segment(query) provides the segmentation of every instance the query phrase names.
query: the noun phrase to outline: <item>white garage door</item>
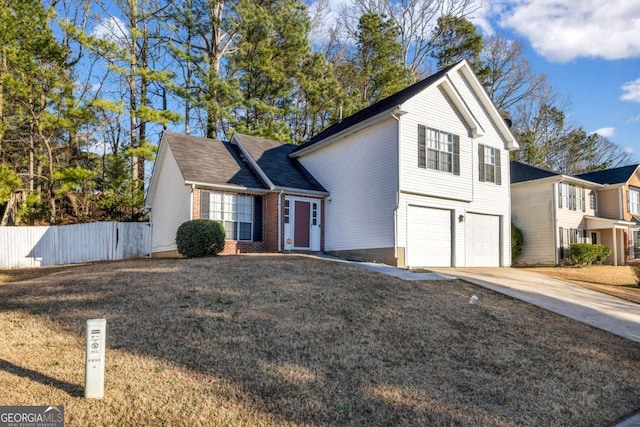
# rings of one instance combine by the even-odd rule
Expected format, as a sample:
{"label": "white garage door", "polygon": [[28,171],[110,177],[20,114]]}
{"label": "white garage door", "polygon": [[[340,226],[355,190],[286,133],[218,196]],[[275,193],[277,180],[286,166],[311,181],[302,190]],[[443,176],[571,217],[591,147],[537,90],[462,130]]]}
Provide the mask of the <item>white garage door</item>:
{"label": "white garage door", "polygon": [[467,239],[466,243],[467,259],[466,263],[468,267],[495,267],[500,266],[500,220],[498,216],[467,213],[466,218],[466,231]]}
{"label": "white garage door", "polygon": [[407,264],[411,267],[434,267],[451,266],[451,249],[452,245],[451,218],[451,210],[437,209],[413,206],[409,206],[408,211],[408,221]]}

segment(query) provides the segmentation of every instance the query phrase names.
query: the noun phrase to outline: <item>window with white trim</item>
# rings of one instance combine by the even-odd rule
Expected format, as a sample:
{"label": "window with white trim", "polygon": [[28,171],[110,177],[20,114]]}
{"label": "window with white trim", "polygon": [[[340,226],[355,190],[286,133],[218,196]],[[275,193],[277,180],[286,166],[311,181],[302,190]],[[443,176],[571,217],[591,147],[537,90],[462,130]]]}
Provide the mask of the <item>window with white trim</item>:
{"label": "window with white trim", "polygon": [[212,192],[210,194],[209,219],[219,221],[223,224],[226,234],[226,240],[232,240],[251,241],[253,228],[253,196],[248,195],[232,194]]}
{"label": "window with white trim", "polygon": [[640,214],[640,191],[631,189],[627,191],[627,201],[628,209],[629,213],[634,214]]}
{"label": "window with white trim", "polygon": [[558,184],[559,207],[565,209],[576,211],[585,211],[586,204],[585,195],[585,189],[565,182],[562,182]]}
{"label": "window with white trim", "polygon": [[459,166],[459,137],[460,136],[427,127],[423,125],[418,125],[418,167],[447,172],[456,175],[460,175]]}
{"label": "window with white trim", "polygon": [[491,182],[501,186],[501,166],[500,149],[480,144],[478,146],[478,153],[479,181],[484,182]]}
{"label": "window with white trim", "polygon": [[591,190],[589,194],[589,205],[590,209],[594,211],[594,212],[597,211],[597,201],[596,192],[595,190]]}

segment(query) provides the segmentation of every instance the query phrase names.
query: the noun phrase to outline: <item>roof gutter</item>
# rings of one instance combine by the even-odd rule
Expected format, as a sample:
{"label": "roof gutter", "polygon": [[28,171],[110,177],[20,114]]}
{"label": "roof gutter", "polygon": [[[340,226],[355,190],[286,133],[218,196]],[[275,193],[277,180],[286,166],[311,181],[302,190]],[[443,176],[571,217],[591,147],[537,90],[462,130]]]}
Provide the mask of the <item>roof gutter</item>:
{"label": "roof gutter", "polygon": [[555,175],[543,178],[535,179],[513,183],[509,184],[513,186],[519,185],[523,185],[537,183],[543,183],[548,181],[555,182],[569,181],[570,182],[586,185],[592,188],[603,188],[609,186],[606,184],[601,184],[594,182],[585,180],[562,174],[563,175]]}
{"label": "roof gutter", "polygon": [[185,184],[199,187],[203,188],[216,190],[223,191],[232,191],[239,192],[239,191],[251,194],[267,194],[271,191],[267,189],[261,189],[251,188],[243,186],[234,185],[218,184],[214,184],[195,181],[185,181]]}
{"label": "roof gutter", "polygon": [[289,158],[296,158],[308,154],[321,148],[338,140],[346,137],[366,127],[376,124],[393,116],[396,111],[401,109],[401,105],[396,105],[371,117],[347,128],[337,133],[319,141],[304,148],[295,151],[289,154]]}
{"label": "roof gutter", "polygon": [[326,191],[313,190],[301,189],[291,187],[275,186],[274,190],[282,192],[305,195],[316,196],[329,197],[330,193]]}

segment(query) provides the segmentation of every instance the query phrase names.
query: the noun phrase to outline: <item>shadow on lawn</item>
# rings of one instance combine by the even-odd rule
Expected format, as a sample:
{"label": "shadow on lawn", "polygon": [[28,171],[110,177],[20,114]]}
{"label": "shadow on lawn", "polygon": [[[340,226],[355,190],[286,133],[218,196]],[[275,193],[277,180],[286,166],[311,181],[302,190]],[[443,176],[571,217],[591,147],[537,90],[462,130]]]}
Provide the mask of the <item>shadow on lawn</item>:
{"label": "shadow on lawn", "polygon": [[82,397],[84,394],[84,389],[79,385],[63,381],[57,379],[40,373],[36,371],[19,366],[0,358],[0,369],[11,374],[29,379],[47,386],[52,386],[61,390],[73,397]]}
{"label": "shadow on lawn", "polygon": [[[513,303],[523,315],[510,317],[514,310],[507,298],[457,281],[445,285],[409,283],[335,263],[291,257],[224,257],[202,260],[132,262],[82,269],[43,285],[14,284],[0,288],[0,309],[21,311],[48,317],[79,337],[87,318],[107,318],[107,347],[164,360],[234,383],[243,393],[225,397],[260,412],[269,413],[286,422],[364,425],[438,425],[465,424],[469,425],[552,424],[595,425],[612,422],[610,410],[617,416],[624,415],[630,399],[639,399],[640,377],[627,367],[627,358],[638,360],[640,351],[628,351],[625,340],[603,337],[576,325],[547,334],[544,326],[558,322],[556,316],[519,303]],[[594,363],[585,363],[585,354],[602,363],[616,363],[621,379],[612,379]],[[51,383],[46,376],[9,364],[0,368],[30,372],[35,381]],[[471,307],[467,301],[472,290],[480,296],[482,304]],[[72,384],[58,384],[71,394],[81,392]],[[614,381],[619,390],[604,390],[601,384]],[[594,396],[591,409],[583,396]]]}

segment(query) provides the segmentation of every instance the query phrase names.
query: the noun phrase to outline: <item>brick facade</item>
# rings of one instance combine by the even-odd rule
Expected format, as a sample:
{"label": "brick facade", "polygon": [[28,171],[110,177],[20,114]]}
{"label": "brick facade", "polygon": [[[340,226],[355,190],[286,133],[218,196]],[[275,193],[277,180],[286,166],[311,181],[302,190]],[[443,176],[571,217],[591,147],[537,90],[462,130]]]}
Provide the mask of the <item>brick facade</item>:
{"label": "brick facade", "polygon": [[[251,253],[278,252],[278,248],[282,249],[284,246],[284,215],[282,214],[280,220],[280,234],[278,231],[278,199],[280,202],[280,212],[284,213],[284,204],[285,194],[280,195],[275,191],[263,196],[257,195],[253,197],[262,197],[262,213],[263,217],[262,224],[262,234],[263,238],[261,242],[255,242],[227,240],[225,244],[225,249],[220,253],[224,255],[230,254]],[[200,207],[201,193],[201,189],[195,188],[193,191],[193,210],[192,215],[193,219],[200,219],[201,205]],[[321,229],[324,229],[325,210],[323,198],[314,198],[320,201]],[[321,230],[321,250],[324,248],[324,232]],[[278,240],[279,234],[281,240],[278,246]]]}

